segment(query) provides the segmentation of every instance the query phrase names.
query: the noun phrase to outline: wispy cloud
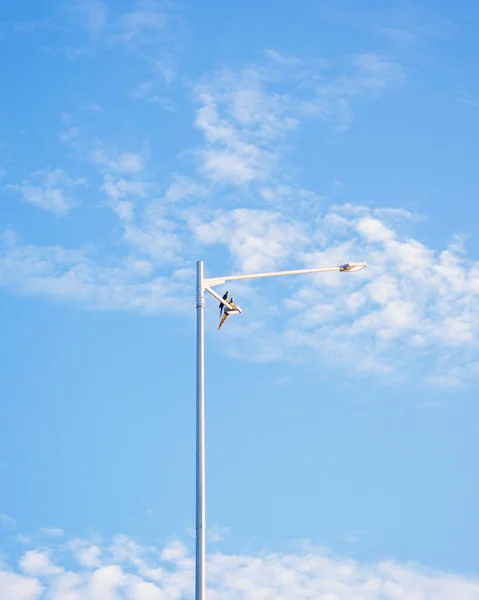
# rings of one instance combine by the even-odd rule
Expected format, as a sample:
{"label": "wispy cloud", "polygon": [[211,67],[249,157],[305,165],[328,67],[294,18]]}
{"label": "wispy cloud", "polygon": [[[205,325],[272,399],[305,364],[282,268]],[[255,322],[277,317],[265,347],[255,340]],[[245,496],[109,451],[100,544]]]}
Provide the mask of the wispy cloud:
{"label": "wispy cloud", "polygon": [[183,37],[184,24],[178,12],[173,9],[171,4],[167,7],[166,3],[155,0],[137,0],[132,9],[121,14],[116,21],[112,32],[108,39],[109,43],[114,45],[120,44],[135,52],[139,53],[151,68],[153,73],[160,76],[169,85],[176,76],[177,68],[177,53]]}
{"label": "wispy cloud", "polygon": [[108,173],[112,173],[118,175],[136,175],[144,170],[146,161],[144,155],[141,151],[125,150],[119,148],[117,144],[111,141],[94,137],[90,137],[83,132],[81,127],[70,124],[66,129],[60,132],[59,137],[60,142],[73,150],[79,159],[87,162],[100,170],[103,174]]}
{"label": "wispy cloud", "polygon": [[[346,261],[367,260],[370,267],[359,274],[327,275],[301,279],[292,289],[288,282],[270,283],[268,289],[270,310],[266,313],[261,307],[265,299],[236,285],[244,311],[241,330],[231,326],[228,335],[237,335],[236,352],[243,352],[250,358],[277,360],[293,351],[296,358],[314,353],[339,368],[348,362],[356,371],[413,376],[416,371],[430,384],[448,386],[464,385],[479,374],[479,264],[468,256],[460,239],[455,239],[444,250],[436,250],[411,237],[408,230],[414,224],[408,211],[371,209],[359,206],[337,206],[311,220],[309,211],[301,218],[279,210],[242,209],[213,211],[190,209],[170,220],[162,204],[151,201],[138,223],[126,220],[124,238],[132,252],[128,258],[105,266],[79,251],[25,245],[11,232],[4,233],[1,251],[0,276],[3,284],[26,293],[48,295],[96,308],[148,312],[176,310],[181,297],[192,285],[179,278],[155,275],[156,266],[167,264],[183,267],[186,263],[177,262],[184,248],[216,246],[223,257],[225,269],[252,272],[279,268],[339,265]],[[255,336],[240,334],[254,326]]]}
{"label": "wispy cloud", "polygon": [[479,109],[479,99],[470,95],[471,94],[463,94],[458,98],[458,102],[459,102],[466,105],[476,109]]}
{"label": "wispy cloud", "polygon": [[53,527],[44,527],[40,528],[39,533],[44,536],[51,537],[59,537],[63,536],[64,532],[62,529]]}
{"label": "wispy cloud", "polygon": [[[299,281],[295,292],[288,291],[281,309],[282,320],[270,315],[253,338],[278,348],[277,327],[284,327],[279,346],[290,345],[296,349],[311,349],[333,364],[343,365],[347,362],[359,371],[383,373],[406,373],[413,362],[428,374],[427,382],[466,382],[475,376],[479,359],[479,316],[477,305],[479,290],[479,263],[469,258],[459,239],[454,239],[446,249],[437,252],[407,234],[411,215],[405,211],[393,211],[347,206],[331,210],[313,221],[277,212],[243,209],[192,222],[190,227],[202,244],[221,244],[227,247],[237,269],[251,272],[295,264],[307,267],[339,265],[346,261],[367,260],[371,266],[360,274],[323,276]],[[243,305],[244,312],[262,312],[254,297]],[[255,356],[247,337],[238,340],[237,350],[245,346],[245,355]],[[277,297],[284,295],[280,288],[273,293]],[[441,359],[445,351],[448,356],[444,366]]]}
{"label": "wispy cloud", "polygon": [[446,37],[457,29],[457,25],[451,20],[439,17],[437,11],[429,10],[426,6],[412,5],[404,5],[378,4],[374,8],[346,0],[339,2],[324,2],[319,7],[320,14],[327,20],[341,26],[368,34],[376,34],[396,44],[413,44]]}
{"label": "wispy cloud", "polygon": [[[189,271],[192,249],[199,255],[213,249],[219,268],[248,272],[301,266],[338,265],[346,261],[367,260],[371,267],[360,274],[300,280],[295,287],[280,281],[268,284],[269,312],[262,309],[263,298],[251,293],[251,287],[239,286],[245,310],[240,328],[233,324],[225,335],[236,336],[235,356],[258,360],[283,360],[285,356],[317,358],[338,366],[348,363],[357,372],[417,376],[433,385],[450,385],[474,378],[479,357],[479,315],[476,301],[479,290],[479,268],[458,238],[443,250],[428,247],[410,232],[420,221],[404,209],[369,208],[350,204],[337,206],[295,183],[294,168],[285,169],[289,136],[317,116],[334,129],[343,127],[356,102],[374,98],[404,83],[405,74],[400,64],[375,53],[360,54],[342,65],[339,61],[314,63],[269,50],[268,65],[215,71],[193,87],[196,127],[204,134],[203,144],[195,148],[198,170],[187,176],[176,171],[163,181],[155,180],[145,151],[86,136],[81,127],[70,126],[61,138],[93,172],[106,203],[118,218],[121,229],[122,257],[113,254],[100,259],[92,253],[50,246],[42,247],[24,244],[9,231],[3,237],[1,272],[2,284],[23,293],[47,295],[95,308],[146,312],[169,311],[178,306],[178,298],[193,286]],[[243,331],[255,331],[255,346]],[[224,209],[215,207],[220,193]],[[143,17],[132,21],[142,25]]]}
{"label": "wispy cloud", "polygon": [[0,513],[0,524],[8,528],[12,528],[16,527],[17,522],[14,518],[6,514],[2,513]]}
{"label": "wispy cloud", "polygon": [[100,113],[105,112],[100,104],[92,103],[94,104],[89,104],[85,106],[85,110],[90,111],[88,112]]}
{"label": "wispy cloud", "polygon": [[130,180],[122,178],[116,178],[110,175],[106,175],[104,182],[101,188],[105,193],[109,200],[109,205],[122,221],[130,222],[134,220],[135,200],[143,198],[147,195],[148,191],[151,186],[147,183],[142,181]]}
{"label": "wispy cloud", "polygon": [[53,18],[50,16],[37,19],[33,19],[22,21],[16,22],[12,24],[12,31],[17,34],[29,34],[36,31],[43,29],[47,29],[54,28],[57,26]]}
{"label": "wispy cloud", "polygon": [[107,4],[102,0],[73,0],[69,6],[69,10],[71,11],[79,26],[85,30],[92,40],[96,40],[106,27],[109,10]]}
{"label": "wispy cloud", "polygon": [[210,81],[202,83],[196,87],[195,92],[199,106],[196,118],[196,124],[203,132],[207,142],[204,148],[198,151],[204,173],[215,183],[223,183],[246,184],[254,181],[267,179],[277,159],[277,155],[272,144],[279,144],[286,133],[297,126],[297,119],[292,115],[288,99],[284,96],[267,92],[259,70],[252,68],[239,73],[223,72],[218,74]]}
{"label": "wispy cloud", "polygon": [[134,88],[130,90],[129,95],[133,98],[139,100],[146,100],[159,106],[163,109],[169,111],[175,111],[177,106],[176,102],[162,91],[162,87],[154,78],[145,80],[139,82]]}
{"label": "wispy cloud", "polygon": [[403,68],[397,63],[374,53],[366,53],[360,55],[354,60],[353,64],[355,72],[352,76],[343,78],[342,83],[344,86],[344,93],[349,94],[359,94],[365,92],[371,92],[375,93],[396,87],[402,84],[405,79],[405,74]]}
{"label": "wispy cloud", "polygon": [[98,146],[90,151],[90,159],[92,163],[102,166],[106,166],[116,172],[123,174],[134,174],[140,172],[143,167],[143,160],[141,154],[134,152],[120,152],[115,158],[111,157],[111,151],[107,148],[102,146]]}
{"label": "wispy cloud", "polygon": [[111,265],[99,263],[91,257],[78,250],[70,250],[55,246],[46,246],[24,245],[13,231],[7,230],[0,237],[0,281],[3,286],[24,293],[72,301],[82,306],[100,310],[132,310],[147,313],[181,310],[186,288],[184,282],[180,279],[155,275],[153,267],[149,262],[137,256],[113,260]]}
{"label": "wispy cloud", "polygon": [[216,525],[210,526],[207,531],[207,538],[210,543],[219,543],[224,541],[230,530],[230,529],[226,527],[222,527]]}
{"label": "wispy cloud", "polygon": [[22,194],[24,201],[44,210],[60,215],[64,215],[71,209],[79,204],[74,195],[74,188],[80,186],[85,186],[87,182],[82,178],[73,179],[64,171],[60,169],[55,169],[50,171],[39,171],[32,174],[31,179],[25,180],[20,184],[9,185],[8,187],[18,191]]}
{"label": "wispy cloud", "polygon": [[169,19],[166,11],[164,5],[154,0],[139,0],[131,11],[123,13],[119,18],[117,24],[118,31],[115,37],[115,41],[124,43],[136,48],[147,45],[156,45],[159,38],[165,38],[168,30]]}
{"label": "wispy cloud", "polygon": [[11,27],[16,34],[30,34],[42,29],[66,34],[67,39],[63,48],[56,48],[54,52],[63,52],[71,59],[97,56],[99,52],[116,50],[120,48],[129,50],[133,56],[139,57],[149,66],[151,74],[169,85],[173,81],[177,73],[178,51],[182,44],[184,27],[183,21],[174,3],[169,3],[158,0],[132,0],[126,3],[114,3],[103,0],[73,0],[59,5],[59,10],[44,18],[14,23]]}
{"label": "wispy cloud", "polygon": [[316,114],[326,122],[331,123],[338,132],[343,132],[350,127],[354,116],[352,103],[360,99],[367,99],[376,97],[385,92],[400,87],[406,80],[404,68],[398,63],[375,53],[364,53],[356,56],[343,74],[321,77],[315,88],[317,96],[305,103],[305,109],[312,114]]}
{"label": "wispy cloud", "polygon": [[420,39],[419,35],[410,31],[405,28],[397,26],[381,26],[378,30],[380,34],[393,41],[404,44],[412,44],[417,43]]}
{"label": "wispy cloud", "polygon": [[[354,98],[372,97],[401,85],[405,80],[404,69],[398,63],[373,53],[359,54],[346,69],[346,74],[335,64],[327,61],[303,60],[293,56],[284,57],[275,51],[269,50],[268,55],[279,68],[252,66],[239,72],[224,70],[207,79],[195,87],[195,97],[199,105],[195,123],[204,133],[206,144],[197,153],[203,173],[215,183],[227,183],[242,185],[269,179],[278,166],[287,147],[287,138],[305,119],[317,117],[333,125],[336,130],[343,131],[350,125],[353,117],[351,102]],[[287,94],[279,92],[277,87],[286,82],[295,84]]]}
{"label": "wispy cloud", "polygon": [[145,258],[154,265],[171,264],[180,267],[184,245],[180,239],[181,216],[176,205],[194,196],[198,199],[205,196],[207,192],[205,186],[186,177],[172,174],[172,180],[167,187],[145,179],[148,174],[148,165],[143,153],[121,150],[114,144],[84,136],[79,128],[72,127],[60,136],[60,140],[71,147],[80,159],[92,166],[103,179],[100,189],[106,196],[107,204],[121,221],[123,229],[123,240],[132,250],[139,263],[146,264]]}
{"label": "wispy cloud", "polygon": [[355,529],[347,533],[343,536],[343,540],[348,544],[356,544],[365,534],[365,532],[359,529]]}

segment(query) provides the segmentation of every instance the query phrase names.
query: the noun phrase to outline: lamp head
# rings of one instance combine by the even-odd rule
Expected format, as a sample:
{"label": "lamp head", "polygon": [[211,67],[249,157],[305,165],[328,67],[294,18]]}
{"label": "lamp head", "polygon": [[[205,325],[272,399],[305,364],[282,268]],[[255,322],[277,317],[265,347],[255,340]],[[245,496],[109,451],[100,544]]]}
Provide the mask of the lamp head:
{"label": "lamp head", "polygon": [[361,270],[367,266],[367,263],[363,262],[364,263],[347,263],[339,267],[341,273],[342,272],[356,272]]}

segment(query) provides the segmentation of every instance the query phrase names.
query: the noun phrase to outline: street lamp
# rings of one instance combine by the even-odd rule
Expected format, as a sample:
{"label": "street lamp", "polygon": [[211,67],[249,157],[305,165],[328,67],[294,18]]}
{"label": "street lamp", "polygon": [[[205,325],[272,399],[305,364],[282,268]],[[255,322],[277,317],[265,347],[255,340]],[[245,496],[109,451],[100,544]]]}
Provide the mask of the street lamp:
{"label": "street lamp", "polygon": [[357,272],[367,266],[366,262],[356,263],[347,263],[341,266],[261,273],[209,278],[204,278],[204,266],[202,261],[197,261],[197,294],[196,298],[197,320],[196,406],[196,547],[195,570],[195,600],[206,600],[206,564],[205,497],[205,461],[204,390],[204,292],[207,291],[220,302],[229,313],[241,313],[241,309],[237,306],[233,306],[213,290],[213,286],[224,284],[228,281],[233,281],[291,275],[309,274],[331,272]]}

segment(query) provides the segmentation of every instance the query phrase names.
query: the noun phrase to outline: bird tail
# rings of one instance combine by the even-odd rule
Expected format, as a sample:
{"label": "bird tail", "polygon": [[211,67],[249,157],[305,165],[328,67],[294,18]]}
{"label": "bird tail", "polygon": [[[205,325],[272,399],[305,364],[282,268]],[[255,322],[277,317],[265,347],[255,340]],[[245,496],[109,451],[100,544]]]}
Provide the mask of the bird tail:
{"label": "bird tail", "polygon": [[222,317],[218,325],[218,331],[221,328],[225,321],[228,316],[229,315],[225,312]]}

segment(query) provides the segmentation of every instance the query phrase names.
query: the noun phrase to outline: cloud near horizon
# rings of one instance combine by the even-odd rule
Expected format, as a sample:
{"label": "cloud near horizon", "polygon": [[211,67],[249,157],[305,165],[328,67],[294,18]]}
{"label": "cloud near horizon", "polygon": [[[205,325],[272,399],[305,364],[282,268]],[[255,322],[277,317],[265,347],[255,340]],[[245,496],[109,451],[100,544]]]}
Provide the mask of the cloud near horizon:
{"label": "cloud near horizon", "polygon": [[[390,559],[365,563],[331,553],[328,549],[310,547],[305,542],[302,550],[283,552],[264,551],[259,553],[227,554],[219,551],[209,554],[207,563],[208,597],[214,600],[268,600],[280,597],[286,599],[312,598],[326,600],[425,600],[475,600],[479,593],[479,581],[461,575],[429,570],[419,565],[403,564]],[[93,538],[88,540],[76,538],[46,543],[27,541],[17,560],[13,561],[7,557],[0,571],[0,586],[7,600],[136,600],[180,600],[193,597],[194,581],[194,559],[188,546],[179,539],[173,539],[161,547],[145,546],[124,535],[117,535],[109,542]]]}

